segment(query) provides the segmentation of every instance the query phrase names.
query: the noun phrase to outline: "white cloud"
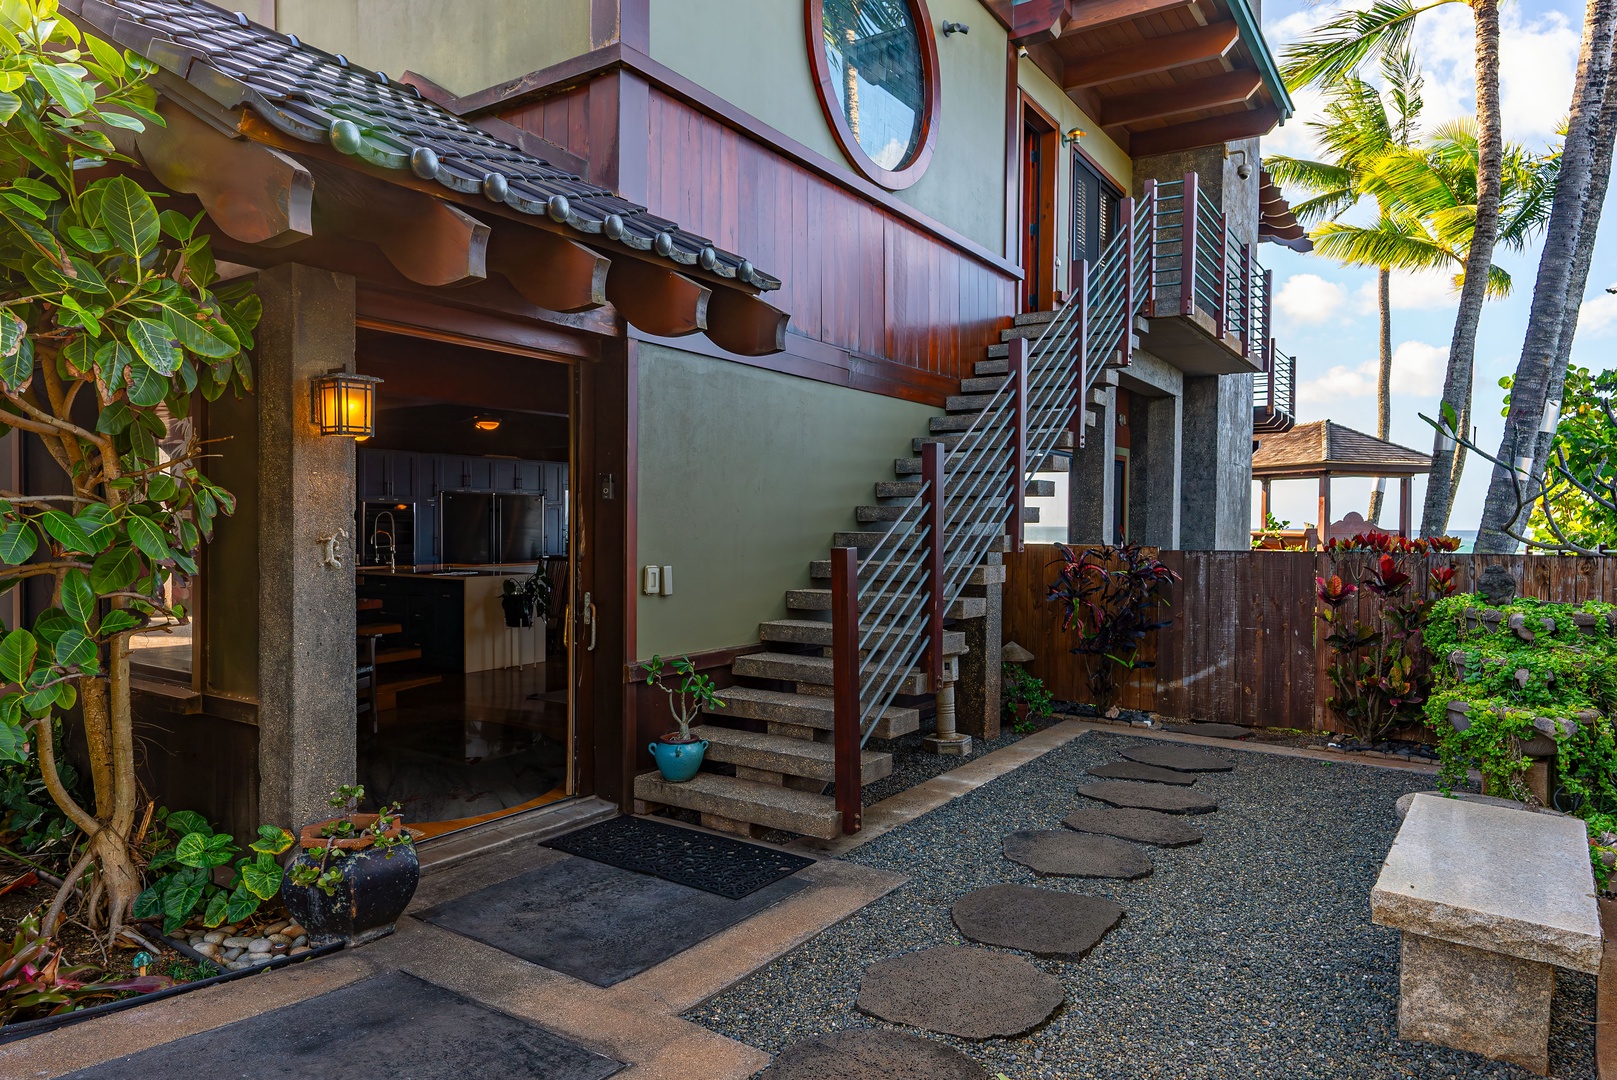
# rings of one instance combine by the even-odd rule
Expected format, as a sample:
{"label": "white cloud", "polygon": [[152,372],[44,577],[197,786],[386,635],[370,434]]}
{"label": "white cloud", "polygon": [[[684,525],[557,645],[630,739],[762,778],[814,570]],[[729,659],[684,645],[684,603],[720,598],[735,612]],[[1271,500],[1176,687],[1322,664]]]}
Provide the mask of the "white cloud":
{"label": "white cloud", "polygon": [[1617,295],[1603,292],[1583,302],[1580,308],[1577,332],[1580,336],[1595,337],[1607,337],[1617,333]]}
{"label": "white cloud", "polygon": [[[1441,393],[1449,349],[1411,340],[1402,342],[1394,349],[1390,389],[1394,394],[1427,397]],[[1334,365],[1317,378],[1301,383],[1298,388],[1298,399],[1305,403],[1329,403],[1349,398],[1372,396],[1376,393],[1378,361],[1373,358],[1354,367]]]}
{"label": "white cloud", "polygon": [[1346,293],[1342,286],[1314,274],[1294,274],[1286,279],[1275,295],[1275,303],[1285,315],[1299,323],[1316,324],[1331,320],[1340,313],[1346,302]]}
{"label": "white cloud", "polygon": [[[1417,273],[1395,270],[1391,276],[1389,292],[1392,310],[1399,311],[1453,309],[1457,303],[1458,294],[1454,288],[1452,275],[1441,271]],[[1373,277],[1359,288],[1354,294],[1356,310],[1361,314],[1377,314],[1379,304],[1377,280]]]}

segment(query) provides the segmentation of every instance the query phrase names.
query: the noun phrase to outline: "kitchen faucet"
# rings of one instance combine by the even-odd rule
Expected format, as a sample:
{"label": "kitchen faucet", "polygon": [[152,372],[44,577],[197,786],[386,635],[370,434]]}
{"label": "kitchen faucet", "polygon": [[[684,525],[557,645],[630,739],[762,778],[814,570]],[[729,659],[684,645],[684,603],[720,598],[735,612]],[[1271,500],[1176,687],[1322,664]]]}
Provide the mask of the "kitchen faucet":
{"label": "kitchen faucet", "polygon": [[[386,536],[389,555],[388,564],[390,573],[396,572],[396,545],[394,535],[396,528],[396,522],[391,511],[384,511],[376,515],[370,540],[376,558],[380,559],[380,538]],[[383,529],[381,519],[384,517],[388,518],[389,529]]]}

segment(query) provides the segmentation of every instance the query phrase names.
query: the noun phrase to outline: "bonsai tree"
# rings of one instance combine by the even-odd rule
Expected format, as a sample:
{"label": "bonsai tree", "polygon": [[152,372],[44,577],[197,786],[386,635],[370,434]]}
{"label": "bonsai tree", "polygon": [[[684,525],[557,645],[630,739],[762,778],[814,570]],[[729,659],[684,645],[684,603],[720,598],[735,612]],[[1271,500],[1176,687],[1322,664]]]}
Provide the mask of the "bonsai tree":
{"label": "bonsai tree", "polygon": [[1078,643],[1069,651],[1093,658],[1089,682],[1095,705],[1102,713],[1110,707],[1117,690],[1117,672],[1152,666],[1152,662],[1139,659],[1139,649],[1146,636],[1171,623],[1157,618],[1157,606],[1167,602],[1165,588],[1180,576],[1139,545],[1091,548],[1080,551],[1059,543],[1058,578],[1050,585],[1047,599],[1064,606],[1063,628],[1077,633]]}
{"label": "bonsai tree", "polygon": [[652,660],[643,665],[647,675],[647,682],[668,694],[672,713],[678,725],[678,737],[663,736],[663,741],[691,742],[690,724],[704,711],[725,707],[725,703],[717,697],[717,689],[709,676],[698,673],[687,656],[668,661],[655,654]]}
{"label": "bonsai tree", "polygon": [[[0,589],[39,577],[50,584],[50,603],[26,626],[9,627],[0,639],[0,756],[17,762],[33,753],[50,796],[83,835],[83,847],[44,919],[43,933],[54,934],[68,898],[82,886],[90,924],[115,939],[142,885],[130,846],[138,801],[129,687],[129,634],[156,619],[185,616],[167,597],[170,575],[195,573],[197,546],[234,501],[197,469],[201,448],[188,419],[194,399],[251,389],[246,355],[261,308],[246,284],[214,289],[217,272],[199,221],[158,205],[104,131],[159,124],[147,60],[80,33],[51,0],[7,0],[0,8],[0,337],[0,424],[41,446],[61,471],[61,483],[37,492],[0,492]],[[89,799],[81,801],[64,785],[52,720],[76,708],[89,752]]]}

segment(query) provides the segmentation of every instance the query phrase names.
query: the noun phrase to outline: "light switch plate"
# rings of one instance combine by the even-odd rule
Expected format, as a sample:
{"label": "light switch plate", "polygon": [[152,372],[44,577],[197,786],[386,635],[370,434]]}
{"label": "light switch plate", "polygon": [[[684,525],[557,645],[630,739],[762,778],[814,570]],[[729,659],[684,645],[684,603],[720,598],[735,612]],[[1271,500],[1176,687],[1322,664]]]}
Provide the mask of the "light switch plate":
{"label": "light switch plate", "polygon": [[661,595],[665,596],[669,596],[673,595],[673,569],[672,565],[663,565],[661,568]]}
{"label": "light switch plate", "polygon": [[658,565],[646,565],[643,570],[643,592],[647,595],[657,595],[661,588],[661,573]]}

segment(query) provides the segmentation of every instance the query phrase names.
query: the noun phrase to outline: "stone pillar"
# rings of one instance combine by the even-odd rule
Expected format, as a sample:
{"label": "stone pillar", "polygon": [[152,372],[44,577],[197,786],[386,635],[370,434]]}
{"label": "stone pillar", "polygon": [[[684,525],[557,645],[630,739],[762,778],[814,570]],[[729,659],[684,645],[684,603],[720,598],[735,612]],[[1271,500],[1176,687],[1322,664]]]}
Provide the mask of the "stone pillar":
{"label": "stone pillar", "polygon": [[955,690],[957,728],[961,733],[983,739],[994,739],[1000,734],[1001,696],[1002,597],[1005,568],[999,561],[1002,557],[996,553],[987,556],[992,561],[978,570],[985,584],[966,586],[964,595],[985,597],[986,613],[983,618],[956,621],[955,627],[965,632],[967,652],[959,658],[959,677]]}
{"label": "stone pillar", "polygon": [[1184,383],[1181,461],[1180,546],[1186,550],[1243,550],[1250,549],[1252,406],[1252,375],[1237,374],[1186,378]]}
{"label": "stone pillar", "polygon": [[1178,396],[1148,397],[1135,393],[1130,411],[1131,445],[1130,538],[1144,545],[1174,550],[1180,546],[1181,428],[1181,402]]}
{"label": "stone pillar", "polygon": [[1094,427],[1088,427],[1084,447],[1074,447],[1069,466],[1069,508],[1068,543],[1075,545],[1104,545],[1113,543],[1115,530],[1113,516],[1115,501],[1114,461],[1116,453],[1116,409],[1117,395],[1113,389],[1107,388],[1107,402]]}
{"label": "stone pillar", "polygon": [[[1135,197],[1142,196],[1144,180],[1151,179],[1166,182],[1181,180],[1188,171],[1197,173],[1201,196],[1212,200],[1228,218],[1232,235],[1238,242],[1256,244],[1259,220],[1259,178],[1258,139],[1236,140],[1226,145],[1219,145],[1135,159],[1132,170]],[[1247,178],[1239,175],[1244,164],[1247,168]]]}
{"label": "stone pillar", "polygon": [[356,288],[352,277],[289,263],[263,272],[257,282],[264,313],[256,333],[259,564],[258,568],[259,810],[262,821],[297,828],[326,814],[325,800],[338,785],[354,781],[356,766],[356,714],[354,537],[336,542],[341,567],[325,565],[325,537],[354,530],[356,444],[351,439],[320,436],[311,419],[311,378],[334,370],[354,370]]}
{"label": "stone pillar", "polygon": [[1405,930],[1402,934],[1400,972],[1399,1039],[1433,1043],[1516,1064],[1538,1075],[1547,1075],[1550,1019],[1556,969],[1551,965],[1430,938]]}

